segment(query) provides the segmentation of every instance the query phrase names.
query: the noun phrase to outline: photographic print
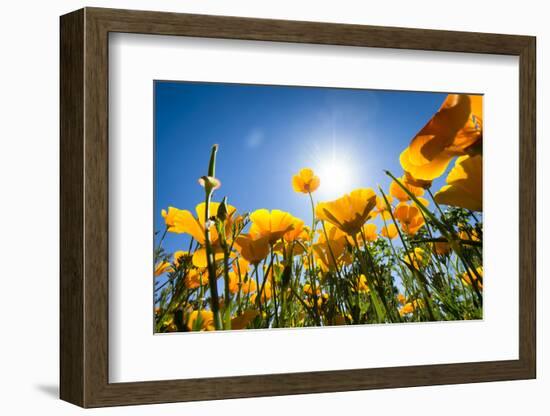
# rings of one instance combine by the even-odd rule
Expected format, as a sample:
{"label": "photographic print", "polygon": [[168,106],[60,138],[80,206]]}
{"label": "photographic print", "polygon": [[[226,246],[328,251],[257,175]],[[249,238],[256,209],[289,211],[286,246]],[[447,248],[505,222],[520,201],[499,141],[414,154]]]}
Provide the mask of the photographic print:
{"label": "photographic print", "polygon": [[482,179],[483,95],[475,94],[192,82],[154,81],[154,265],[154,333],[285,328],[471,320],[483,318],[483,240]]}

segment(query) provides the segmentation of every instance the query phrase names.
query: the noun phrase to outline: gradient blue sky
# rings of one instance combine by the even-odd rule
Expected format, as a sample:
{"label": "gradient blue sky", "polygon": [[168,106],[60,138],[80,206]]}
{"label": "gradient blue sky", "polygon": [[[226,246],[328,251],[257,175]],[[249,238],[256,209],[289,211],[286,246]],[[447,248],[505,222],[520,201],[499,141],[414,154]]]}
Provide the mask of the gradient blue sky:
{"label": "gradient blue sky", "polygon": [[[171,206],[192,211],[204,197],[204,192],[197,182],[198,177],[206,174],[211,145],[219,144],[216,176],[222,180],[222,187],[216,192],[214,200],[219,202],[224,195],[241,213],[262,208],[285,210],[301,218],[307,223],[311,223],[311,210],[307,196],[295,193],[291,185],[291,177],[303,167],[311,167],[321,175],[321,188],[313,195],[317,201],[333,199],[357,187],[370,187],[376,190],[378,183],[386,190],[391,182],[382,169],[387,169],[396,175],[402,174],[398,156],[415,134],[439,108],[447,94],[436,93],[300,87],[156,81],[154,85],[155,109],[155,230],[164,230],[164,223],[159,210]],[[187,248],[188,240],[186,236],[171,234],[165,239],[164,246],[168,252]],[[443,183],[441,178],[434,184],[436,189]]]}

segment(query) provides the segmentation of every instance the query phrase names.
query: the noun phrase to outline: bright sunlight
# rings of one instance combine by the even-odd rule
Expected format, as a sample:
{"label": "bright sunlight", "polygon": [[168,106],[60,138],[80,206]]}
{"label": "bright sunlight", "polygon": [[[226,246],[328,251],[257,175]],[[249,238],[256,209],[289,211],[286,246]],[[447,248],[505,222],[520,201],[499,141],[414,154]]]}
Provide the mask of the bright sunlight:
{"label": "bright sunlight", "polygon": [[316,167],[314,170],[317,172],[320,179],[323,184],[322,194],[326,197],[335,197],[343,192],[347,192],[353,189],[357,185],[355,179],[357,176],[354,167],[353,160],[345,155],[338,154],[333,151],[331,154],[316,160]]}

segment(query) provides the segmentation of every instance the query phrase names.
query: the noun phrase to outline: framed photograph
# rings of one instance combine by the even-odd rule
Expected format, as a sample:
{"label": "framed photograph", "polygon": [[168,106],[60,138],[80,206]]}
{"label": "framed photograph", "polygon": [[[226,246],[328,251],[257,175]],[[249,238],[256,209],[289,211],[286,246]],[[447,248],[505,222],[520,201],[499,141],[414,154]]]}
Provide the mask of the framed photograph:
{"label": "framed photograph", "polygon": [[535,286],[536,202],[535,177],[535,37],[91,8],[84,8],[61,17],[61,366],[60,398],[83,407],[95,407],[536,378]]}

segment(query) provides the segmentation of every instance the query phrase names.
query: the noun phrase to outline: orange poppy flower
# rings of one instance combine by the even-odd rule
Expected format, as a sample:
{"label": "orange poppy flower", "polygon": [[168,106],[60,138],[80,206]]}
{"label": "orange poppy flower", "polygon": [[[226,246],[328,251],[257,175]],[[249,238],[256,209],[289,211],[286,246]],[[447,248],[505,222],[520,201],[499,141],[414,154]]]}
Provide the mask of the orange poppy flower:
{"label": "orange poppy flower", "polygon": [[401,229],[409,235],[413,235],[417,233],[419,229],[423,226],[425,222],[423,217],[418,207],[414,205],[412,205],[405,203],[399,203],[395,209],[394,214],[395,218],[399,221],[401,225]]}
{"label": "orange poppy flower", "polygon": [[315,175],[312,169],[308,168],[302,168],[297,175],[292,176],[292,184],[294,191],[298,193],[302,193],[306,194],[311,193],[318,189],[320,182],[319,177]]}
{"label": "orange poppy flower", "polygon": [[240,253],[243,258],[251,264],[256,265],[264,259],[269,253],[270,249],[268,237],[248,234],[244,234],[235,239],[235,247]]}
{"label": "orange poppy flower", "polygon": [[189,315],[187,321],[187,326],[189,330],[196,330],[195,326],[198,325],[198,330],[203,331],[203,330],[210,331],[214,330],[215,328],[213,319],[213,315],[212,311],[207,310],[203,310],[199,311],[193,310]]}
{"label": "orange poppy flower", "polygon": [[440,189],[435,196],[436,203],[455,206],[475,211],[482,211],[482,201],[483,197],[482,192],[482,156],[479,155],[474,157],[464,156],[457,159],[453,168],[449,173],[446,180],[447,184]]}
{"label": "orange poppy flower", "polygon": [[409,145],[401,154],[400,161],[403,168],[414,179],[425,181],[430,181],[442,175],[453,157],[469,154],[481,154],[482,128],[482,96],[478,95],[454,94],[449,94],[438,111],[424,127],[418,132]]}
{"label": "orange poppy flower", "polygon": [[351,236],[357,235],[364,223],[371,217],[373,208],[376,206],[376,195],[372,189],[357,189],[336,200],[327,202],[322,202],[318,204],[315,210],[315,214],[319,219],[330,222],[344,232]]}
{"label": "orange poppy flower", "polygon": [[[410,198],[408,194],[402,189],[396,181],[392,181],[390,185],[389,190],[390,195],[396,198],[400,201],[408,201]],[[411,185],[405,181],[405,176],[400,178],[400,182],[414,195],[418,197],[422,196],[425,193],[424,188]]]}
{"label": "orange poppy flower", "polygon": [[250,218],[252,222],[250,230],[250,234],[268,238],[269,243],[274,243],[281,238],[288,232],[294,229],[297,220],[289,213],[279,210],[272,210],[271,212],[266,209],[259,209],[250,214]]}

